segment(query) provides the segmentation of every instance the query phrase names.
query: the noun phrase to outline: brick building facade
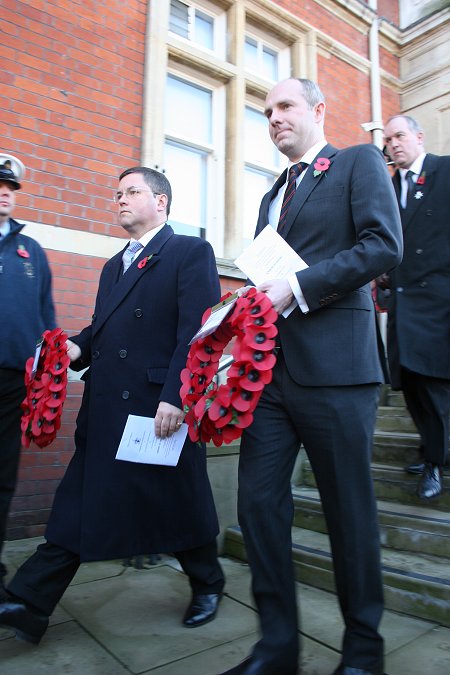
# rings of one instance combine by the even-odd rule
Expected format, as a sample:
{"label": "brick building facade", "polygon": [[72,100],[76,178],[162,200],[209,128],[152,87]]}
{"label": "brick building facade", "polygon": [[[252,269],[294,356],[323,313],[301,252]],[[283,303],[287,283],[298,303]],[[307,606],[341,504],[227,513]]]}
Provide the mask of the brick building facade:
{"label": "brick building facade", "polygon": [[[242,284],[232,262],[251,238],[260,197],[283,168],[283,161],[269,143],[263,111],[264,97],[275,81],[291,75],[318,80],[328,100],[327,139],[337,146],[380,141],[381,119],[402,110],[402,97],[409,93],[402,75],[402,50],[420,49],[424,36],[416,30],[405,43],[406,28],[400,28],[402,3],[395,0],[177,0],[137,0],[101,2],[90,0],[4,0],[0,14],[1,29],[0,150],[20,157],[27,169],[14,215],[46,249],[53,273],[58,324],[72,335],[90,322],[99,274],[105,260],[124,246],[123,233],[116,222],[112,196],[120,172],[126,167],[143,164],[165,170],[174,187],[174,206],[170,221],[177,231],[205,236],[215,248],[224,290]],[[56,487],[73,452],[73,431],[82,389],[82,383],[71,378],[59,439],[43,450],[33,447],[22,453],[19,483],[10,516],[9,538],[42,535]],[[448,12],[435,4],[424,19],[428,32],[448,38]],[[448,92],[441,92],[443,116],[448,108]],[[429,105],[416,99],[417,107]]]}

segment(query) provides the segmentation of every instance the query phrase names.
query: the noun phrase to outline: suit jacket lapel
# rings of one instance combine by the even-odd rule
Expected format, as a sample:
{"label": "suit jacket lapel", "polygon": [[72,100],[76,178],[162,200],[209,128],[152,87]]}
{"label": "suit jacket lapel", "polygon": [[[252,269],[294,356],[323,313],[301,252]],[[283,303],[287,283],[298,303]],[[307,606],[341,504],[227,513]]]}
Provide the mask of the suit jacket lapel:
{"label": "suit jacket lapel", "polygon": [[[95,321],[92,327],[93,335],[99,331],[105,322],[118,306],[130,292],[138,281],[142,280],[149,271],[158,261],[160,257],[160,253],[165,244],[174,233],[172,228],[167,224],[144,248],[125,274],[121,272],[123,251],[116,255],[112,262],[110,273],[111,289],[107,298],[103,300],[102,308]],[[145,264],[140,268],[134,263],[142,261],[146,258],[149,258]],[[118,274],[123,274],[117,283],[114,282]]]}
{"label": "suit jacket lapel", "polygon": [[260,213],[261,213],[256,230],[255,237],[266,227],[269,222],[269,209],[271,201],[273,200],[282,186],[286,183],[287,177],[287,169],[285,169],[275,182],[271,189],[263,198],[261,205]]}
{"label": "suit jacket lapel", "polygon": [[[301,209],[311,193],[317,187],[321,181],[326,180],[325,171],[319,176],[314,176],[314,164],[318,157],[327,158],[331,160],[338,150],[332,146],[327,144],[318,154],[310,164],[301,182],[298,187],[290,205],[285,224],[280,234],[286,238]],[[332,171],[332,160],[330,166],[327,171]]]}
{"label": "suit jacket lapel", "polygon": [[405,209],[400,209],[403,228],[405,230],[410,223],[417,211],[419,207],[423,205],[428,199],[433,182],[436,167],[436,163],[433,157],[426,155],[423,164],[421,174],[425,176],[425,181],[423,184],[415,185],[414,195],[409,198]]}

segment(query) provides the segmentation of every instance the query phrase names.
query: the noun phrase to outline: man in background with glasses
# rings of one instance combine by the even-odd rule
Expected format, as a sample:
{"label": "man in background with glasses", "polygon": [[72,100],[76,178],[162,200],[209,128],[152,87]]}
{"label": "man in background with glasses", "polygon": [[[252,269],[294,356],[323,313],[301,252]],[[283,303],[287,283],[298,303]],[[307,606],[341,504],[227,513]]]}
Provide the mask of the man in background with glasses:
{"label": "man in background with glasses", "polygon": [[189,579],[193,596],[182,621],[187,628],[202,625],[215,617],[224,584],[223,573],[217,558],[216,536],[219,528],[206,468],[206,449],[186,439],[177,467],[160,466],[115,460],[116,453],[129,414],[155,418],[155,434],[162,439],[171,436],[181,425],[184,417],[179,396],[181,371],[185,366],[189,342],[200,324],[204,310],[219,301],[220,289],[214,254],[210,244],[196,237],[176,235],[167,223],[171,201],[171,185],[163,174],[145,167],[135,167],[122,172],[115,197],[119,222],[131,238],[127,247],[107,262],[102,272],[91,325],[66,343],[73,370],[87,369],[83,376],[85,387],[75,434],[75,453],[57,491],[46,534],[47,541],[22,565],[8,587],[9,597],[0,606],[0,624],[14,629],[18,637],[38,644],[48,625],[48,619],[82,562],[122,558],[153,552],[174,553]]}

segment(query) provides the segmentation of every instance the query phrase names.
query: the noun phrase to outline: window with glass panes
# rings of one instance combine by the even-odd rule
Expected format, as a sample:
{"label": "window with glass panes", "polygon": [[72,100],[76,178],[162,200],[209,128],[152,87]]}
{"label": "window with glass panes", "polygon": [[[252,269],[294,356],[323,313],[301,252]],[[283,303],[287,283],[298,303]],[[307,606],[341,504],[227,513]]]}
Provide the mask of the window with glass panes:
{"label": "window with glass panes", "polygon": [[167,78],[165,111],[166,129],[166,137],[164,151],[164,163],[166,174],[172,185],[174,198],[169,221],[177,233],[188,234],[205,237],[208,193],[208,164],[212,149],[212,91],[184,79],[170,75]]}
{"label": "window with glass panes", "polygon": [[178,0],[171,0],[170,5],[169,30],[177,35],[192,41],[208,49],[214,49],[214,17],[194,5],[185,3]]}
{"label": "window with glass panes", "polygon": [[268,122],[263,112],[247,105],[245,109],[244,178],[243,203],[243,244],[247,245],[253,238],[256,225],[261,198],[272,186],[275,178],[280,171],[280,154],[270,139],[268,132]]}

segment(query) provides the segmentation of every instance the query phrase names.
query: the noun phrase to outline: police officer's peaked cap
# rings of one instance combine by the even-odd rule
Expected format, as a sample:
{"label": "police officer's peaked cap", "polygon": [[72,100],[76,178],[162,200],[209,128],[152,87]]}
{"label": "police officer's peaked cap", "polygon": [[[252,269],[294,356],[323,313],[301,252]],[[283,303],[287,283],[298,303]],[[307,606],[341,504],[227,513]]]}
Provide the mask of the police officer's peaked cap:
{"label": "police officer's peaked cap", "polygon": [[0,182],[7,182],[11,184],[15,190],[21,189],[21,185],[19,181],[22,179],[25,169],[23,163],[17,158],[11,155],[5,154],[0,152]]}

